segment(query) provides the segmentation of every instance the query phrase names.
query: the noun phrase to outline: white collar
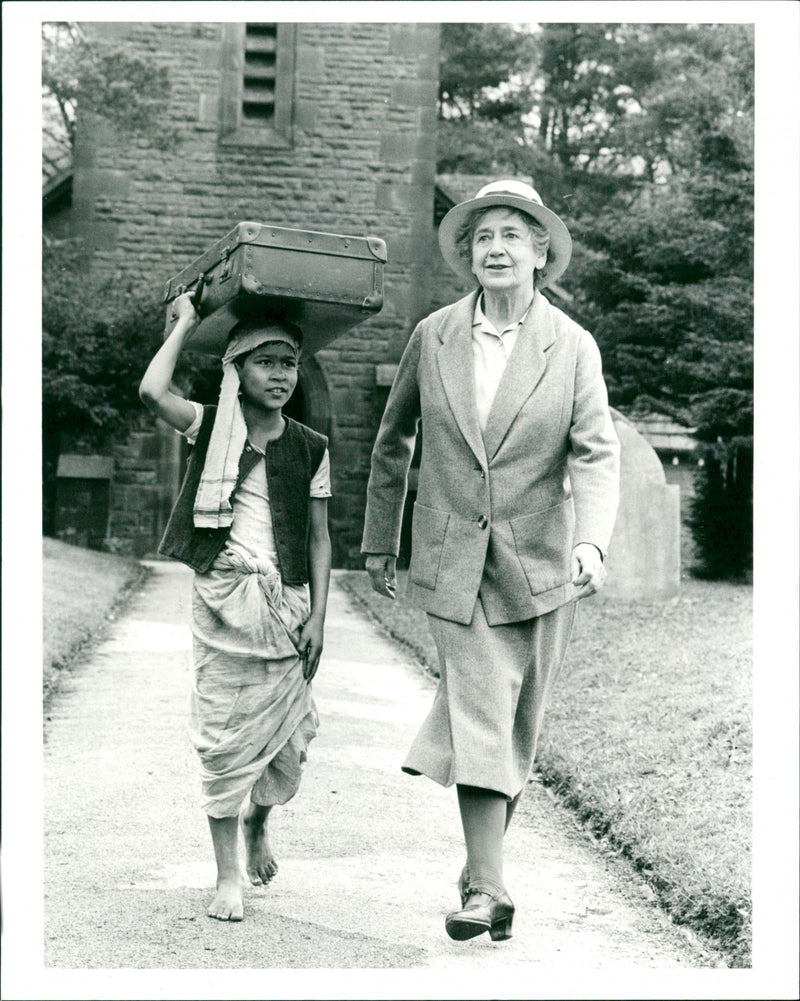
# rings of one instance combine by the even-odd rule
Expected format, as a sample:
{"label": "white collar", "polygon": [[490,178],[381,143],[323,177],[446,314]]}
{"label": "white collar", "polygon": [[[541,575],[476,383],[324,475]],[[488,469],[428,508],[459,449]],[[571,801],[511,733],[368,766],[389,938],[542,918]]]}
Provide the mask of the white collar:
{"label": "white collar", "polygon": [[534,299],[532,299],[519,321],[506,327],[502,332],[498,332],[494,325],[485,315],[482,307],[483,291],[477,296],[473,318],[473,327],[480,326],[481,330],[499,337],[508,332],[514,330],[523,324],[529,313]]}

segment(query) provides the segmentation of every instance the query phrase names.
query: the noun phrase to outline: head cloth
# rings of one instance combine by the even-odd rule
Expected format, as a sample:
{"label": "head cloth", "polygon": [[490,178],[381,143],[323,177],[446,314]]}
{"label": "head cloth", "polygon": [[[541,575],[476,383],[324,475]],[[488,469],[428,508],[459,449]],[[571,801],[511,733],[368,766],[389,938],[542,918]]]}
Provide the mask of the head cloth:
{"label": "head cloth", "polygon": [[218,528],[230,526],[234,517],[230,497],[238,477],[239,461],[246,442],[247,429],[239,400],[240,379],[235,359],[268,342],[279,341],[292,345],[299,354],[300,348],[298,340],[280,326],[264,326],[263,322],[257,325],[244,324],[240,330],[234,332],[222,359],[223,374],[217,411],[193,508],[193,521],[196,528]]}

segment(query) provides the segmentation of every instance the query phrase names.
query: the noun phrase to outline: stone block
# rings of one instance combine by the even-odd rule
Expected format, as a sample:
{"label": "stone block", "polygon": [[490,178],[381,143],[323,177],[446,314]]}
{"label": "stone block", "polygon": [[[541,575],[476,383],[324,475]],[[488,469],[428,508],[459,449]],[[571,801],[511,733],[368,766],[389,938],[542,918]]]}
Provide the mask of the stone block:
{"label": "stone block", "polygon": [[434,156],[435,154],[435,147],[438,129],[438,115],[436,107],[421,107],[416,110],[416,126],[419,133],[429,137],[434,147]]}
{"label": "stone block", "polygon": [[296,54],[296,71],[298,79],[305,81],[324,79],[327,69],[325,50],[322,46],[314,46],[306,44],[298,44]]}
{"label": "stone block", "polygon": [[430,229],[430,221],[432,214],[433,186],[435,182],[436,168],[434,159],[422,158],[422,147],[428,144],[423,141],[417,144],[420,157],[415,162],[412,169],[412,183],[429,188],[431,193],[420,208],[425,210],[427,228]]}
{"label": "stone block", "polygon": [[[320,118],[317,100],[303,98],[296,101],[294,107],[294,121],[296,127],[306,132],[315,132]],[[313,149],[310,152],[312,157],[315,159],[325,160],[322,154]]]}
{"label": "stone block", "polygon": [[421,38],[417,25],[410,23],[398,23],[389,25],[390,32],[389,34],[390,48],[394,58],[403,57],[401,58],[415,57],[419,53]]}
{"label": "stone block", "polygon": [[389,232],[386,239],[388,256],[393,266],[403,263],[407,263],[415,251],[415,243],[406,235]]}
{"label": "stone block", "polygon": [[438,80],[438,60],[440,47],[441,25],[437,22],[428,22],[415,25],[416,43],[416,52],[419,57],[425,60],[427,64],[436,75]]}
{"label": "stone block", "polygon": [[421,75],[430,77],[438,72],[439,25],[434,23],[428,24],[401,23],[390,25],[390,49],[393,57],[415,61]]}
{"label": "stone block", "polygon": [[680,585],[680,494],[677,485],[645,483],[635,484],[627,483],[621,498],[617,521],[608,555],[608,580],[603,592],[606,596],[646,601],[670,598],[678,594]]}
{"label": "stone block", "polygon": [[201,93],[199,96],[198,119],[199,124],[207,126],[214,126],[218,124],[219,120],[220,99],[216,93]]}
{"label": "stone block", "polygon": [[430,194],[423,185],[403,183],[380,182],[376,186],[376,207],[383,210],[409,212],[415,209],[421,199],[425,198]]}
{"label": "stone block", "polygon": [[398,132],[392,131],[383,133],[380,140],[380,158],[386,161],[408,161],[416,157],[419,138],[416,132]]}
{"label": "stone block", "polygon": [[394,380],[398,366],[396,363],[383,363],[375,366],[375,382],[376,386],[386,387],[390,387]]}
{"label": "stone block", "polygon": [[154,491],[147,486],[135,482],[127,485],[119,484],[115,503],[116,510],[120,511],[131,517],[141,517],[143,512],[151,512],[157,503],[157,496]]}
{"label": "stone block", "polygon": [[406,79],[393,82],[391,89],[391,104],[399,108],[413,108],[430,106],[432,102],[436,101],[438,94],[438,85],[436,81],[415,80]]}
{"label": "stone block", "polygon": [[663,600],[677,595],[680,587],[680,492],[678,486],[666,483],[663,468],[654,450],[623,416],[612,410],[615,429],[620,440],[621,450],[620,503],[607,559],[608,579],[602,593],[609,598],[650,601]]}
{"label": "stone block", "polygon": [[86,242],[87,250],[91,253],[102,251],[114,251],[118,248],[119,225],[115,220],[98,219],[92,214],[90,218],[82,217],[76,226],[76,231]]}

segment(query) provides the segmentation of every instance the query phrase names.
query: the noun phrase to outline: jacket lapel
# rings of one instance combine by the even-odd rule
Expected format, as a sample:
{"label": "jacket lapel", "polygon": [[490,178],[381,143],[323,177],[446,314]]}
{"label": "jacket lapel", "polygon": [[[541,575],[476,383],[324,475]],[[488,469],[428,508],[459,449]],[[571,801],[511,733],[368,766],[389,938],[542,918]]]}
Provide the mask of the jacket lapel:
{"label": "jacket lapel", "polygon": [[547,300],[537,291],[530,310],[520,331],[497,390],[487,421],[483,436],[487,459],[492,461],[517,415],[539,382],[546,368],[545,350],[555,341],[554,327]]}
{"label": "jacket lapel", "polygon": [[439,331],[439,336],[443,343],[437,355],[440,376],[452,413],[466,441],[478,460],[483,464],[487,460],[477,415],[474,385],[474,366],[472,348],[472,323],[477,291],[458,302],[449,313]]}

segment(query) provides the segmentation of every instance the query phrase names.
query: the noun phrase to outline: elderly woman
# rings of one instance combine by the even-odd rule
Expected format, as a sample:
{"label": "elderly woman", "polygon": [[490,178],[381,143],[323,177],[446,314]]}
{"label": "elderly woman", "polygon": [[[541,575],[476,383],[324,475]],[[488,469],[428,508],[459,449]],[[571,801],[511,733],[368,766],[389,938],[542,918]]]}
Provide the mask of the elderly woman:
{"label": "elderly woman", "polygon": [[571,256],[571,239],[564,224],[527,183],[498,180],[451,210],[441,223],[438,242],[451,268],[481,286],[462,299],[426,317],[414,330],[397,371],[374,448],[362,549],[374,589],[390,599],[396,594],[395,572],[408,472],[421,422],[423,435],[417,499],[414,506],[408,598],[426,612],[440,661],[440,679],[433,705],[402,767],[412,775],[424,774],[445,787],[455,783],[468,858],[458,881],[462,908],[446,916],[446,930],[453,939],[468,939],[488,930],[493,941],[510,938],[514,909],[503,878],[503,837],[530,772],[545,705],[564,658],[577,601],[598,591],[605,578],[604,561],[618,502],[619,446],[611,421],[598,349],[592,336],[550,303],[541,292],[564,272]]}

